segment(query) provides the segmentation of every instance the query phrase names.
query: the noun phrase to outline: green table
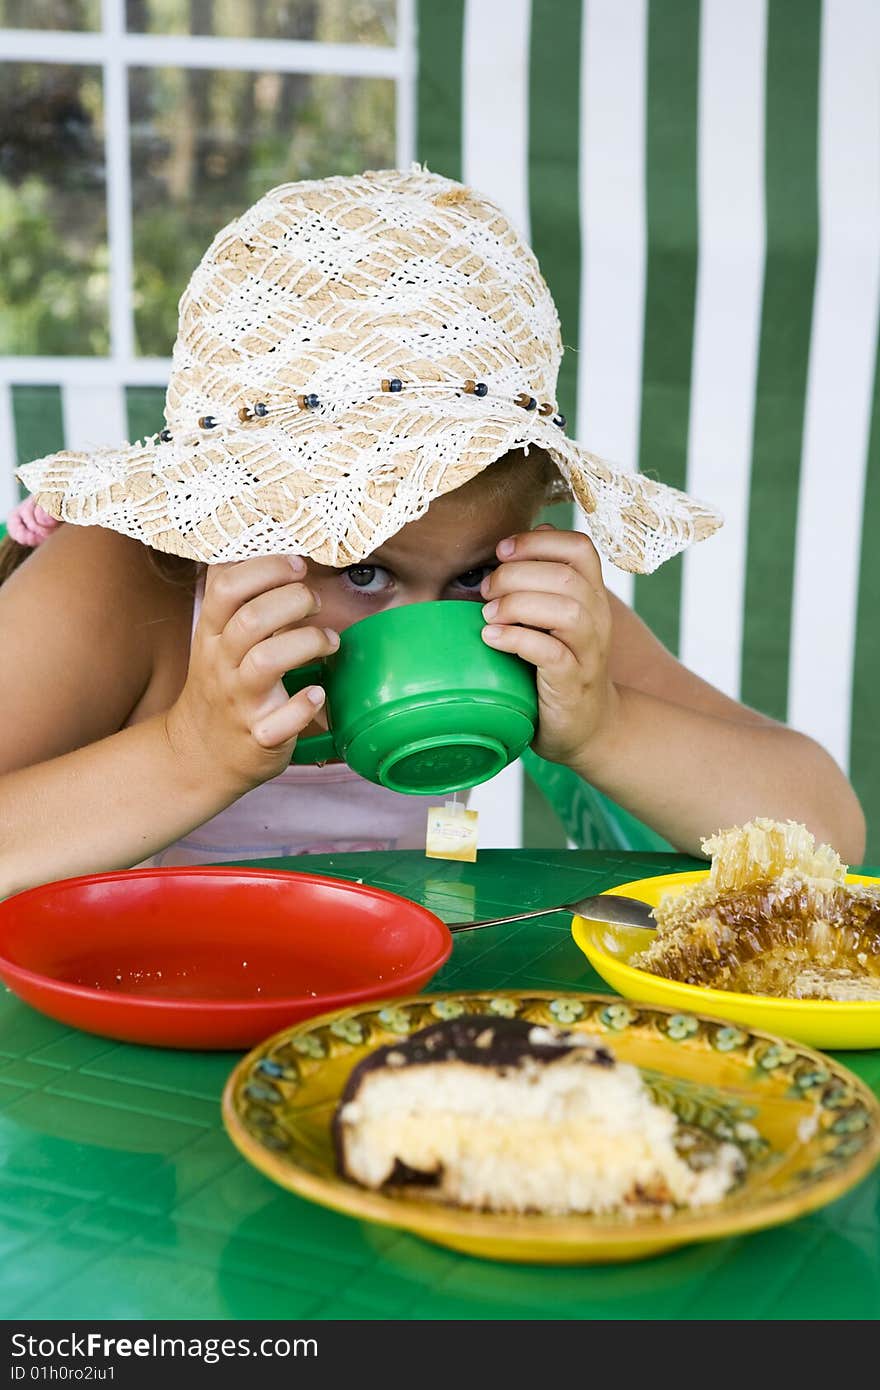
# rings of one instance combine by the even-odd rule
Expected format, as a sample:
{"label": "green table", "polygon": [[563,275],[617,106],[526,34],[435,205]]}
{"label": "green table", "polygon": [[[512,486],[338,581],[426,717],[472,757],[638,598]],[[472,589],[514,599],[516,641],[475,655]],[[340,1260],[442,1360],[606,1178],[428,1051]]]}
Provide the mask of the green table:
{"label": "green table", "polygon": [[[624,1266],[540,1267],[484,1261],[319,1207],[278,1188],[244,1161],[223,1132],[219,1109],[221,1089],[239,1054],[178,1052],[125,1045],[64,1028],[6,994],[0,1000],[0,1317],[36,1319],[876,1319],[880,1310],[880,1168],[839,1201],[785,1226],[697,1246]],[[418,852],[337,855],[258,863],[368,881],[424,902],[448,920],[548,905],[653,873],[695,867],[697,861],[667,854],[484,850],[473,866],[427,859]],[[462,935],[431,989],[525,987],[606,990],[571,939],[569,917],[562,915]],[[838,1057],[880,1092],[880,1052],[846,1052]]]}

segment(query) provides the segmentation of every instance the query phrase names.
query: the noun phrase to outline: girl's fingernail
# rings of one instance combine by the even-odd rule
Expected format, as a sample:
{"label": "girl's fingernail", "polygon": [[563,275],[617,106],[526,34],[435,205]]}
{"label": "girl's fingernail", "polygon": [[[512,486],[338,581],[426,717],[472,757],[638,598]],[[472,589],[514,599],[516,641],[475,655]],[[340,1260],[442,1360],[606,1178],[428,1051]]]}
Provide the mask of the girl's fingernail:
{"label": "girl's fingernail", "polygon": [[334,630],[330,628],[324,628],[325,634],[334,648],[338,648],[340,641],[339,634]]}
{"label": "girl's fingernail", "polygon": [[323,705],[325,698],[325,691],[319,686],[311,686],[306,689],[306,696],[310,703],[317,707]]}
{"label": "girl's fingernail", "polygon": [[483,606],[482,611],[483,617],[488,621],[495,617],[497,613],[499,605],[497,600],[493,600]]}
{"label": "girl's fingernail", "polygon": [[291,555],[287,557],[292,570],[297,574],[304,574],[306,570],[306,564],[304,558],[298,555]]}
{"label": "girl's fingernail", "polygon": [[499,542],[496,548],[497,554],[503,558],[508,558],[514,554],[515,548],[515,541],[511,538],[505,538]]}
{"label": "girl's fingernail", "polygon": [[485,641],[491,642],[496,641],[500,638],[502,630],[500,626],[486,625],[482,631],[482,636]]}

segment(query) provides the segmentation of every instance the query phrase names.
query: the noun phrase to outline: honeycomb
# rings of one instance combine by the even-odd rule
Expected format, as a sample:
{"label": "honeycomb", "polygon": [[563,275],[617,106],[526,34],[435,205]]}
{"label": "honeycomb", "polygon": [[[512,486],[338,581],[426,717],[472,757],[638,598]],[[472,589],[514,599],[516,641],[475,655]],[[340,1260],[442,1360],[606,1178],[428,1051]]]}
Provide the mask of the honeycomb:
{"label": "honeycomb", "polygon": [[712,862],[708,878],[683,894],[665,894],[654,913],[659,927],[650,947],[630,959],[632,965],[680,982],[736,992],[805,999],[880,1000],[880,889],[866,885],[846,885],[846,867],[829,845],[816,846],[813,836],[801,824],[760,819],[724,831],[702,843]]}

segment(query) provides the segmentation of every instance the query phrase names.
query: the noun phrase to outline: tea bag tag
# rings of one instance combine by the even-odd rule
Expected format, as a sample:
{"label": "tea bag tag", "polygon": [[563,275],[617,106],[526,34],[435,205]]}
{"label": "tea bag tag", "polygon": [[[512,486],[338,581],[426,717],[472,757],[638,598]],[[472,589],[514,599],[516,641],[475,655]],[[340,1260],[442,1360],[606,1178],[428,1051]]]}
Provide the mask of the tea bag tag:
{"label": "tea bag tag", "polygon": [[477,855],[477,836],[478,812],[466,808],[464,804],[459,802],[455,793],[453,800],[447,801],[443,807],[431,807],[428,811],[425,857],[460,861],[475,862]]}

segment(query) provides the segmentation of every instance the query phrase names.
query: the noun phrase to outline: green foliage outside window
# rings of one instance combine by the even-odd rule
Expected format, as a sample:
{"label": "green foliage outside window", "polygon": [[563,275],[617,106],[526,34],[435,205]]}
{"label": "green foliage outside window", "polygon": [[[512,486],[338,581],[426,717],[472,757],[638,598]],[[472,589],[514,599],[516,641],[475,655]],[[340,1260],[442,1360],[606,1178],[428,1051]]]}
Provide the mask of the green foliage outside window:
{"label": "green foliage outside window", "polygon": [[[176,333],[178,301],[191,273],[217,231],[269,189],[283,182],[392,166],[396,161],[395,85],[390,79],[182,68],[129,68],[128,74],[135,350],[144,355],[168,356]],[[75,64],[0,62],[0,355],[106,355],[109,351],[109,292],[105,142],[101,69]],[[129,31],[299,38],[328,42],[388,44],[394,40],[396,0],[250,0],[222,3],[205,0],[128,0],[126,11]],[[45,27],[86,26],[93,15],[88,4],[45,0],[41,9],[0,0],[0,24],[13,26],[38,12]]]}

